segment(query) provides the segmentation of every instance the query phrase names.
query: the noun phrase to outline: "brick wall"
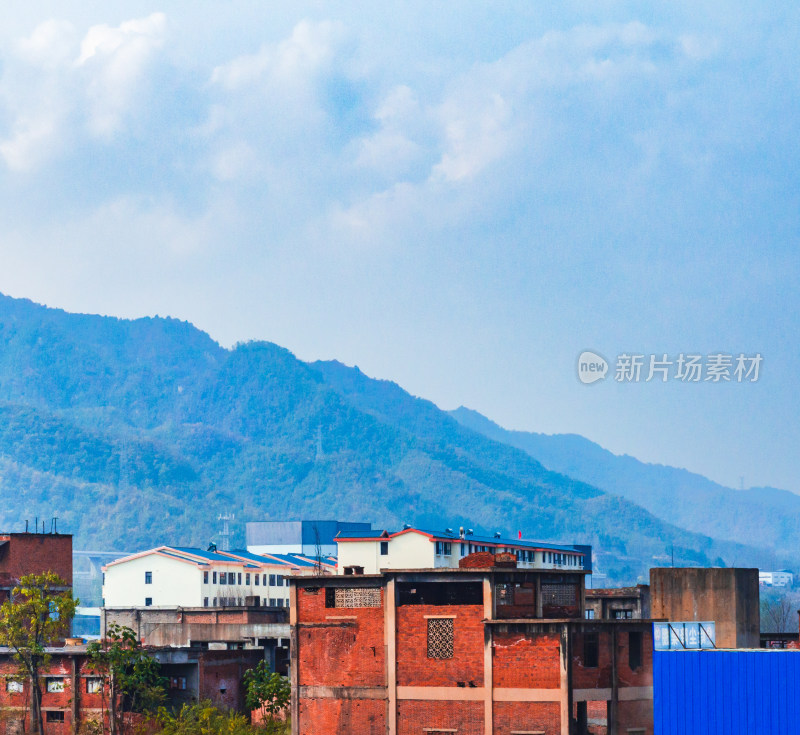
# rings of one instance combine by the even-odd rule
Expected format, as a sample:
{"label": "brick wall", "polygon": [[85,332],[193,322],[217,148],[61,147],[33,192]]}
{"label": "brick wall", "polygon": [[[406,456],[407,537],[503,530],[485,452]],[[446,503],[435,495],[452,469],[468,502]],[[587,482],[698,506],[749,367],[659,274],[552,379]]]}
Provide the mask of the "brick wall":
{"label": "brick wall", "polygon": [[299,705],[300,732],[304,735],[342,735],[346,734],[359,735],[386,735],[386,702],[382,700],[354,700],[321,698],[319,699],[301,699]]}
{"label": "brick wall", "polygon": [[24,575],[53,571],[66,581],[68,585],[72,586],[72,535],[16,533],[14,534],[0,534],[0,578],[14,582]]}
{"label": "brick wall", "polygon": [[544,634],[533,636],[522,633],[498,633],[494,634],[493,647],[493,679],[495,687],[526,688],[560,688],[560,636],[555,634]]}
{"label": "brick wall", "polygon": [[420,735],[427,729],[455,730],[460,735],[484,735],[484,702],[456,702],[405,700],[398,702],[397,725],[398,735]]}
{"label": "brick wall", "polygon": [[300,685],[349,686],[386,686],[383,608],[325,608],[326,597],[324,588],[312,593],[301,587],[298,591],[298,618],[303,624],[298,630],[298,646]]}
{"label": "brick wall", "polygon": [[[455,686],[459,681],[467,685],[471,682],[476,686],[483,686],[484,630],[484,610],[482,605],[450,605],[442,606],[420,605],[408,605],[397,608],[397,682],[399,686]],[[427,642],[428,620],[427,616],[454,616],[453,659],[432,659],[427,657]]]}
{"label": "brick wall", "polygon": [[508,735],[513,731],[542,731],[547,735],[561,735],[560,714],[560,704],[556,702],[544,702],[540,703],[524,702],[495,702],[493,706],[493,717],[494,735]]}

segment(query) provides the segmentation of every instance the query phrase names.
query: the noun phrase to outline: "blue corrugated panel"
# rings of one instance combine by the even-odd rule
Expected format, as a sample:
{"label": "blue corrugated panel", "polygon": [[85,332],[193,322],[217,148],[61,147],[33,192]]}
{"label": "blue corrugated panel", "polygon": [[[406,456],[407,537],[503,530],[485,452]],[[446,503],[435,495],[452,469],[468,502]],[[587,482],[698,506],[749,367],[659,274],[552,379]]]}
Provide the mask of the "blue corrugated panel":
{"label": "blue corrugated panel", "polygon": [[800,650],[705,650],[701,651],[655,651],[653,676],[654,688],[654,735],[800,735]]}

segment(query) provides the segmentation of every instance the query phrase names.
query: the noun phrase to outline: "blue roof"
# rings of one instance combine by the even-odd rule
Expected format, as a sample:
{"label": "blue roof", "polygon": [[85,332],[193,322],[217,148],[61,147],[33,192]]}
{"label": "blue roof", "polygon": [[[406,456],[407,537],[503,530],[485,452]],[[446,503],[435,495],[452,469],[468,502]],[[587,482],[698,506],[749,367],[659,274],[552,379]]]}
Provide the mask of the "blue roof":
{"label": "blue roof", "polygon": [[387,531],[383,530],[363,530],[359,531],[346,530],[344,531],[340,531],[336,536],[336,538],[346,539],[373,538],[380,538],[387,534]]}
{"label": "blue roof", "polygon": [[485,545],[512,546],[520,548],[551,549],[557,551],[562,551],[581,554],[585,553],[572,545],[546,543],[535,541],[501,537],[474,535],[465,535],[463,539],[456,532],[436,531],[425,529],[412,529],[405,530],[416,530],[438,539]]}
{"label": "blue roof", "polygon": [[168,546],[161,550],[167,551],[172,550],[184,554],[189,554],[193,556],[198,557],[212,561],[224,562],[230,559],[214,552],[205,551],[198,548],[188,547]]}
{"label": "blue roof", "polygon": [[[272,553],[265,555],[254,554],[245,550],[232,550],[229,552],[223,552],[231,555],[265,564],[275,563],[275,560],[288,566],[303,567],[312,567],[316,565],[316,562],[304,555],[295,553],[287,554],[278,554]],[[323,558],[324,563],[328,563],[327,558]]]}

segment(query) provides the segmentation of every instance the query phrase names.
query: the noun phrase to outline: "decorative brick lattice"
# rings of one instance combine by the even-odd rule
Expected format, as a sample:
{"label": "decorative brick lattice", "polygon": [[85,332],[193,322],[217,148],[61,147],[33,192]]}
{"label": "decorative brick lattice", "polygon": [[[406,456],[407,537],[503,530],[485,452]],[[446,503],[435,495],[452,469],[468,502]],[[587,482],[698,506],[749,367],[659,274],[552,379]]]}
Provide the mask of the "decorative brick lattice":
{"label": "decorative brick lattice", "polygon": [[340,608],[377,608],[381,607],[381,593],[379,588],[336,588],[335,593],[335,607]]}
{"label": "decorative brick lattice", "polygon": [[454,622],[452,618],[433,618],[427,620],[427,654],[428,658],[439,659],[449,659],[453,658],[453,650]]}
{"label": "decorative brick lattice", "polygon": [[545,605],[566,606],[574,606],[577,602],[577,586],[573,584],[542,584],[542,598]]}

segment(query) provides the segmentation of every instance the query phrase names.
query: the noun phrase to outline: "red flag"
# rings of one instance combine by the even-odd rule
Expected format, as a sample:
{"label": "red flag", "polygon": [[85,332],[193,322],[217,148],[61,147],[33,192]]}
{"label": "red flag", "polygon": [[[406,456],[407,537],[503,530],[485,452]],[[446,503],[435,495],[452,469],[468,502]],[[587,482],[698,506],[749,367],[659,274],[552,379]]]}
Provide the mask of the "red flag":
{"label": "red flag", "polygon": [[519,531],[518,532],[518,539],[521,540],[522,538],[522,534],[521,530]]}

